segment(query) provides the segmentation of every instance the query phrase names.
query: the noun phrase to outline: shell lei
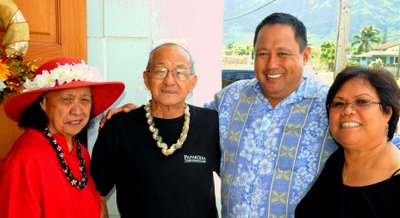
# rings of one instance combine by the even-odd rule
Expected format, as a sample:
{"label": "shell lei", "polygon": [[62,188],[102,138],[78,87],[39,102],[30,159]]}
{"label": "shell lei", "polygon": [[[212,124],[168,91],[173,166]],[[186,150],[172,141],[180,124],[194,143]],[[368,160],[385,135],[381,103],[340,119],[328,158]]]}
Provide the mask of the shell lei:
{"label": "shell lei", "polygon": [[159,135],[159,131],[155,126],[155,122],[154,124],[151,108],[151,102],[150,102],[144,106],[146,113],[147,122],[149,126],[149,130],[152,134],[153,139],[156,141],[158,147],[161,148],[161,151],[165,156],[169,156],[173,154],[176,150],[181,148],[183,144],[186,140],[189,129],[190,119],[189,105],[185,104],[184,117],[184,122],[180,136],[180,137],[175,144],[171,145],[169,149],[167,144],[162,141],[162,137],[160,136]]}
{"label": "shell lei", "polygon": [[76,148],[77,154],[79,161],[79,166],[81,179],[80,181],[76,178],[75,178],[71,172],[70,168],[64,158],[64,154],[61,150],[61,146],[56,142],[56,140],[49,131],[47,127],[44,130],[44,136],[47,138],[57,154],[57,157],[59,161],[63,171],[66,177],[70,184],[78,189],[83,189],[86,187],[88,179],[87,178],[87,174],[85,164],[82,153],[79,141],[75,138],[74,139],[76,144]]}

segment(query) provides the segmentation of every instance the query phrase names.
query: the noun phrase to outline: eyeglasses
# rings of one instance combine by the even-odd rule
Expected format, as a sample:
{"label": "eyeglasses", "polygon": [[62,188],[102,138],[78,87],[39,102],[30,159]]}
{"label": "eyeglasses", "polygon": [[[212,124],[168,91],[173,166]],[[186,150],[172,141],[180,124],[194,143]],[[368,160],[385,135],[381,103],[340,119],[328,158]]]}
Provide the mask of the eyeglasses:
{"label": "eyeglasses", "polygon": [[345,109],[347,105],[350,105],[353,110],[364,110],[369,109],[369,107],[373,104],[381,104],[381,102],[376,102],[368,100],[359,99],[351,102],[338,101],[334,101],[329,105],[329,109],[333,110],[337,110],[337,111]]}
{"label": "eyeglasses", "polygon": [[147,71],[149,72],[151,77],[153,78],[162,79],[166,78],[169,72],[171,72],[174,79],[183,80],[181,81],[185,80],[189,79],[189,78],[191,74],[190,70],[182,68],[178,68],[171,70],[168,69],[164,67],[156,67],[158,68],[153,68]]}

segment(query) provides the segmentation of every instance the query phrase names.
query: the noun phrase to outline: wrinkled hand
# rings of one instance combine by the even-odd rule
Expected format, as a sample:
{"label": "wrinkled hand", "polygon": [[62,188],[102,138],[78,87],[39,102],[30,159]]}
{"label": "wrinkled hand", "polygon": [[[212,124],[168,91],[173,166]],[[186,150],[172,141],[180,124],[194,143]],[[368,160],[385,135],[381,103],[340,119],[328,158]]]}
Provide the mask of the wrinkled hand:
{"label": "wrinkled hand", "polygon": [[103,116],[99,124],[99,128],[101,128],[105,125],[106,121],[110,119],[113,115],[118,113],[120,112],[124,112],[126,113],[132,110],[137,108],[137,106],[136,105],[132,103],[129,103],[117,108],[111,109],[107,112],[106,116]]}

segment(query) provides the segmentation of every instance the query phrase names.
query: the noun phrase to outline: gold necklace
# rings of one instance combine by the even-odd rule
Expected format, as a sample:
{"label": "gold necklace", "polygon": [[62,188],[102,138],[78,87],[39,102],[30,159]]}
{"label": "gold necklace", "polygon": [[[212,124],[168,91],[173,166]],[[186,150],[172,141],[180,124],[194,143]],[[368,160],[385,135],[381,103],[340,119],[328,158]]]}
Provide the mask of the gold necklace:
{"label": "gold necklace", "polygon": [[159,131],[155,126],[155,122],[154,124],[151,108],[151,102],[150,102],[144,106],[146,113],[147,122],[149,126],[149,130],[152,134],[153,139],[156,140],[157,146],[162,149],[161,150],[162,154],[166,156],[172,155],[175,151],[176,150],[181,148],[187,137],[188,131],[189,131],[190,117],[189,107],[186,103],[185,105],[184,116],[184,122],[180,136],[180,137],[175,144],[173,144],[169,149],[167,144],[163,142],[162,141],[162,137],[158,135]]}

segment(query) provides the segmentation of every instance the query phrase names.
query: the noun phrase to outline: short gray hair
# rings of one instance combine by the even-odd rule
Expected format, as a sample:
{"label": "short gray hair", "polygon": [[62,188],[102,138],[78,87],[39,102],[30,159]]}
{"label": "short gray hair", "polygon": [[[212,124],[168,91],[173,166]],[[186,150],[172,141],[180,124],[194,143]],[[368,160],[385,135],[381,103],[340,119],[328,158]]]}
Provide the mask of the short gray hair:
{"label": "short gray hair", "polygon": [[169,43],[164,43],[156,47],[150,52],[146,68],[146,71],[148,71],[150,70],[150,66],[153,58],[154,53],[159,49],[166,46],[174,46],[178,47],[182,49],[189,55],[190,61],[190,67],[189,65],[190,70],[194,75],[195,71],[195,66],[194,60],[192,56],[188,50],[184,47],[176,43],[168,42]]}

